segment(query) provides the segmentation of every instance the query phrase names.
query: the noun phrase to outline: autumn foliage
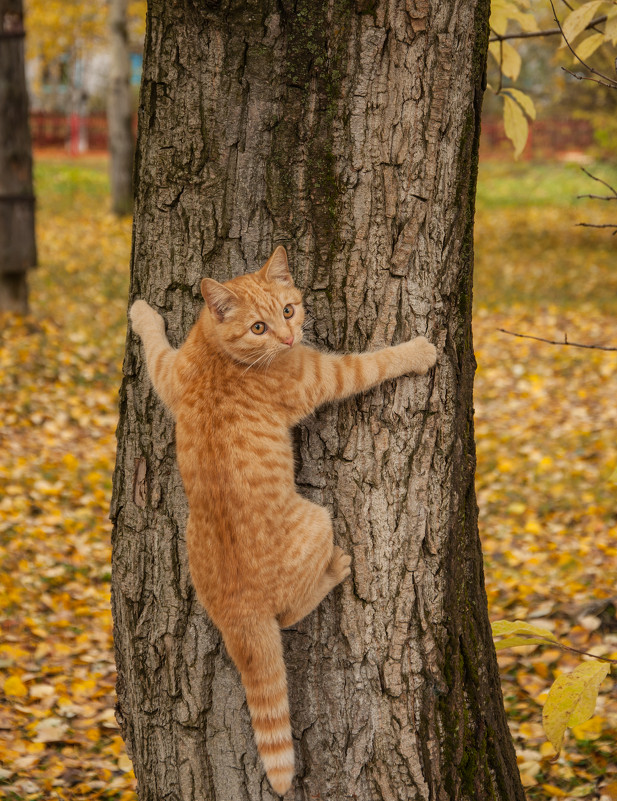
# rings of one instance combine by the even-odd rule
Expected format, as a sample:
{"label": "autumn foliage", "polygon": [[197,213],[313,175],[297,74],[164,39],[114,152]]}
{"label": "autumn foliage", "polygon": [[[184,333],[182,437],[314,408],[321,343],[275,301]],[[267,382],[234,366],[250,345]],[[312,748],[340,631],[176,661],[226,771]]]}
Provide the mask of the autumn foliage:
{"label": "autumn foliage", "polygon": [[[107,214],[106,164],[87,160],[76,163],[44,161],[37,165],[40,267],[32,275],[32,315],[26,318],[3,317],[0,331],[0,556],[3,568],[0,589],[0,797],[15,799],[97,799],[135,801],[134,777],[114,717],[114,667],[110,602],[110,527],[108,515],[115,444],[116,403],[124,348],[131,224]],[[614,240],[605,232],[574,227],[592,214],[589,205],[573,206],[575,193],[588,191],[584,176],[561,167],[487,165],[482,173],[476,231],[477,257],[474,335],[478,366],[476,393],[477,484],[489,603],[492,619],[525,619],[578,649],[617,658],[616,594],[617,528],[614,499],[617,485],[616,394],[617,355],[516,339],[496,330],[504,328],[542,336],[617,345],[617,277],[614,271]],[[499,650],[504,695],[529,799],[617,797],[617,705],[610,676],[602,683],[596,713],[588,722],[568,730],[558,762],[542,728],[542,706],[554,678],[577,669],[582,658],[549,645]],[[609,210],[593,208],[594,219],[609,219]]]}

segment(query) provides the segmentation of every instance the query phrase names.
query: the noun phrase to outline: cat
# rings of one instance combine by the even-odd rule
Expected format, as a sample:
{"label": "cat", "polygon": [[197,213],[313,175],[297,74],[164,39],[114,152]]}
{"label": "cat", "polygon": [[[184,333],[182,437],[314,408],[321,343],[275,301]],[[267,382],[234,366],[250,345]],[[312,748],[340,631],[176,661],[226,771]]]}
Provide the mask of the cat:
{"label": "cat", "polygon": [[198,597],[221,633],[227,649],[242,678],[258,749],[272,788],[282,796],[290,788],[294,773],[294,757],[289,716],[287,685],[280,630],[306,617],[328,593],[350,574],[351,558],[334,544],[329,512],[299,495],[295,488],[291,428],[322,404],[350,396],[407,373],[425,374],[436,362],[436,348],[423,337],[370,353],[340,355],[325,353],[301,344],[305,316],[301,294],[292,281],[285,249],[279,245],[261,270],[221,283],[205,277],[200,286],[206,305],[180,350],[173,349],[166,338],[164,319],[143,300],[136,300],[129,311],[134,331],[142,338],[151,383],[176,420],[177,459],[190,508],[186,534],[191,577]]}

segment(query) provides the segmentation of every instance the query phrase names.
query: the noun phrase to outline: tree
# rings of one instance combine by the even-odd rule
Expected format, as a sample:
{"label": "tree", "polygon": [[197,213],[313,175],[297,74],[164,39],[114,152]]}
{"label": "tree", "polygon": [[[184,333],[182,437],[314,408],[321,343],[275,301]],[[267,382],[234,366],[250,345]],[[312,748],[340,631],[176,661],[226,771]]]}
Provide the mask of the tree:
{"label": "tree", "polygon": [[109,11],[111,58],[107,116],[109,136],[110,164],[110,179],[112,211],[120,216],[132,212],[132,176],[133,156],[132,107],[130,85],[130,76],[131,72],[127,20],[128,0],[111,0]]}
{"label": "tree", "polygon": [[[29,40],[28,55],[35,70],[33,85],[39,95],[44,76],[55,75],[60,88],[70,87],[70,93],[61,92],[65,112],[71,114],[75,130],[79,129],[79,120],[87,110],[88,97],[84,90],[84,75],[92,67],[93,59],[109,54],[109,85],[106,89],[110,156],[110,177],[113,211],[118,214],[130,213],[132,206],[132,177],[133,143],[132,125],[133,103],[130,85],[131,70],[130,51],[141,47],[144,32],[145,0],[114,0],[108,4],[94,4],[78,0],[28,0],[28,7],[32,21]],[[72,148],[79,150],[78,142],[72,142]]]}
{"label": "tree", "polygon": [[[298,484],[307,497],[331,508],[337,542],[353,556],[352,577],[284,637],[298,772],[294,798],[363,799],[524,799],[508,731],[487,612],[475,502],[472,392],[474,365],[471,330],[474,199],[482,89],[488,41],[488,2],[444,0],[336,0],[332,4],[262,0],[172,4],[150,0],[136,159],[136,192],[131,298],[142,297],[163,313],[172,345],[183,341],[201,306],[199,286],[204,274],[222,280],[260,266],[278,243],[287,246],[295,278],[315,319],[314,341],[335,350],[365,350],[425,333],[441,350],[434,379],[405,378],[338,406],[325,408],[297,430]],[[172,422],[149,385],[136,336],[127,340],[112,513],[114,523],[112,596],[118,676],[118,718],[135,766],[142,801],[273,798],[258,759],[239,678],[191,588],[184,543],[186,503],[174,459]]]}
{"label": "tree", "polygon": [[23,10],[21,0],[0,0],[0,251],[0,311],[14,311],[25,314],[28,306],[27,271],[36,265],[36,247],[34,221],[34,201],[32,171],[32,152],[28,116],[28,98],[25,79]]}

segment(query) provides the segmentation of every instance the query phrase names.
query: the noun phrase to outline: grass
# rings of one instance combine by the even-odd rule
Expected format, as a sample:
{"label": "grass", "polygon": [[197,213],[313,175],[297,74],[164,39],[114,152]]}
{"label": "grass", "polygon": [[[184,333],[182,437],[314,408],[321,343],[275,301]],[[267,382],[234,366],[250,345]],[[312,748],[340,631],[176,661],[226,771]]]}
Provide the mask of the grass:
{"label": "grass", "polygon": [[109,204],[109,183],[107,159],[103,155],[70,160],[63,158],[48,159],[44,157],[36,158],[34,164],[35,193],[37,198],[37,208],[42,211],[48,211],[63,214],[77,213],[85,209],[100,210],[102,204]]}
{"label": "grass", "polygon": [[[616,237],[612,237],[610,229],[596,229],[577,226],[578,222],[617,223],[617,203],[595,200],[576,200],[576,195],[584,193],[608,194],[608,190],[591,181],[577,168],[555,164],[525,164],[488,162],[480,165],[475,236],[476,242],[475,305],[493,309],[520,307],[526,309],[556,307],[590,313],[617,313],[617,273],[615,258]],[[617,188],[617,169],[602,164],[589,168]]]}
{"label": "grass", "polygon": [[[483,210],[511,208],[521,209],[533,207],[565,208],[570,207],[578,212],[584,212],[584,201],[577,200],[577,195],[586,194],[609,194],[602,186],[585,175],[580,166],[574,163],[553,163],[519,162],[505,159],[498,161],[483,161],[480,166],[477,199],[478,207]],[[617,189],[617,167],[603,163],[586,165],[585,169],[596,177],[606,181]]]}

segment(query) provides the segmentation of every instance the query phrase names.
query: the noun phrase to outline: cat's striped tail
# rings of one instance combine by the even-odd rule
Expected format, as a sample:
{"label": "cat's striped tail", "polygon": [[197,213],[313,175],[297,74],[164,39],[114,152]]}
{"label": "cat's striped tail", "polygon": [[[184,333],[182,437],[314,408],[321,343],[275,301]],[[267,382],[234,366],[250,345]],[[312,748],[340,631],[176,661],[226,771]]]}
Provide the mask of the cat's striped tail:
{"label": "cat's striped tail", "polygon": [[177,400],[176,396],[177,388],[173,374],[173,366],[178,352],[170,346],[165,333],[165,324],[163,318],[143,300],[136,300],[130,308],[130,317],[134,331],[141,337],[144,348],[149,376],[158,395],[169,409],[173,411]]}
{"label": "cat's striped tail", "polygon": [[294,755],[290,724],[286,672],[282,650],[280,627],[275,619],[252,622],[233,632],[223,632],[226,646],[240,673],[245,690],[258,750],[272,788],[281,796],[290,788],[294,774]]}

